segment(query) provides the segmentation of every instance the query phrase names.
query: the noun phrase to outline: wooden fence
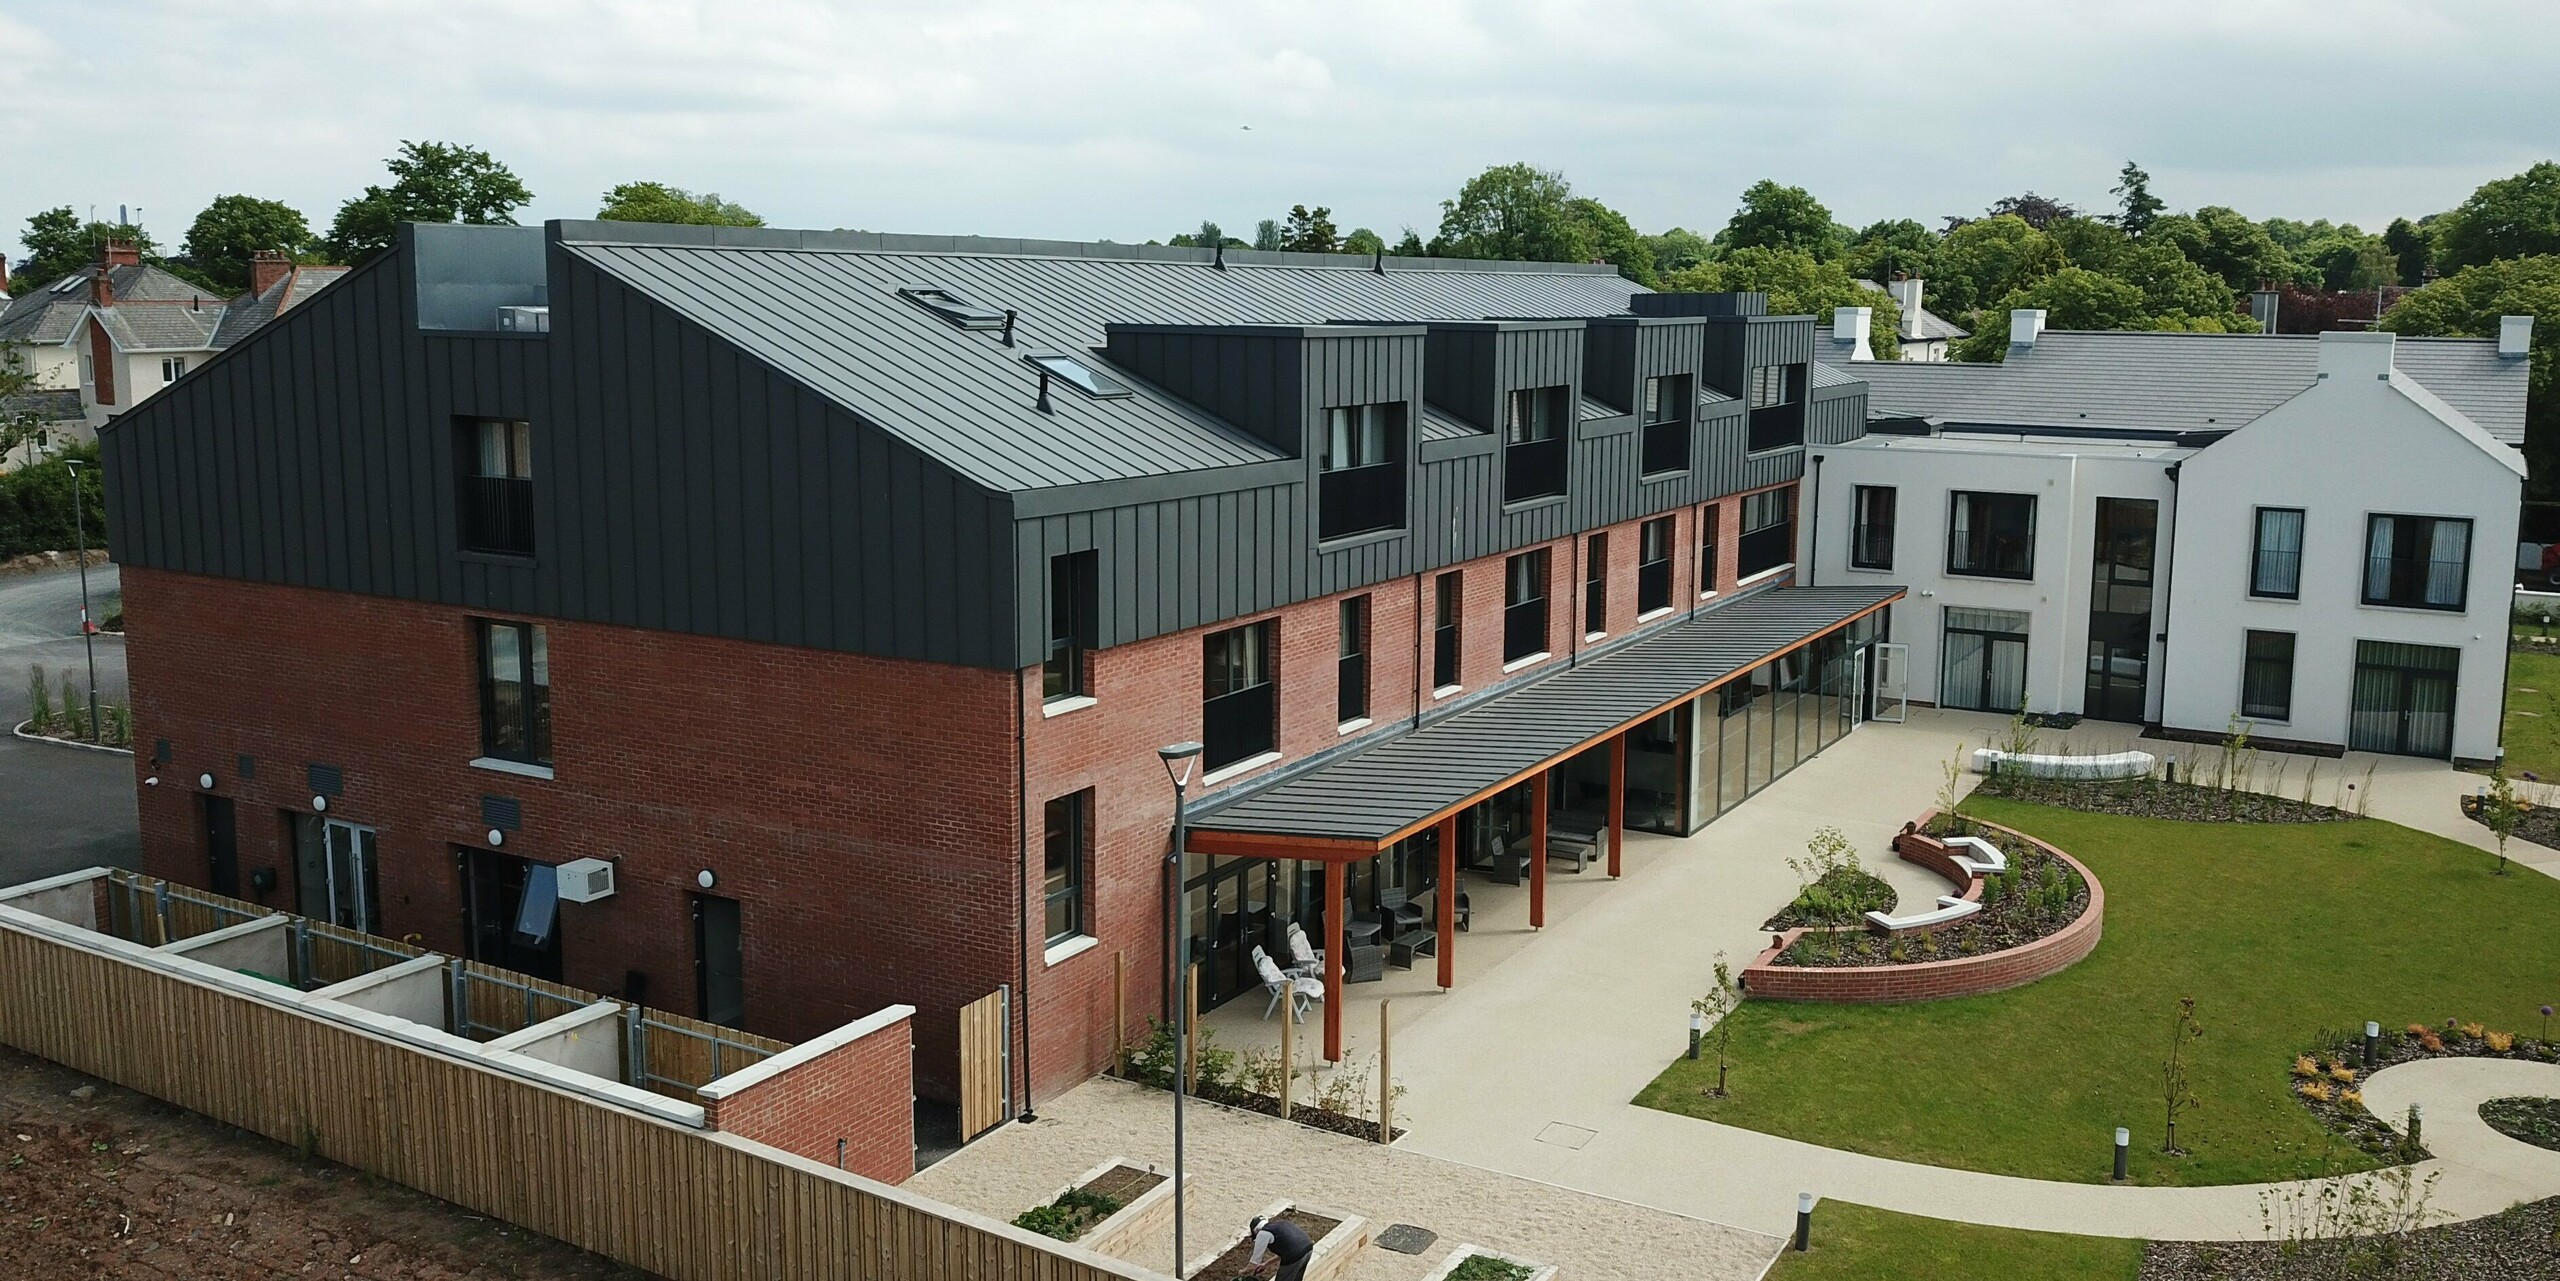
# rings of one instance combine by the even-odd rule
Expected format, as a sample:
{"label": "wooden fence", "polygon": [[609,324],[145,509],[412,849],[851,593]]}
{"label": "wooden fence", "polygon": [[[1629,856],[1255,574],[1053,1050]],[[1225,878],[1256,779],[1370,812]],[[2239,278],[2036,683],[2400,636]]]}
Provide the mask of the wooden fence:
{"label": "wooden fence", "polygon": [[780,1277],[854,1281],[1161,1281],[1158,1275],[731,1136],[698,1131],[411,1046],[0,920],[0,1042],[678,1281],[758,1281]]}

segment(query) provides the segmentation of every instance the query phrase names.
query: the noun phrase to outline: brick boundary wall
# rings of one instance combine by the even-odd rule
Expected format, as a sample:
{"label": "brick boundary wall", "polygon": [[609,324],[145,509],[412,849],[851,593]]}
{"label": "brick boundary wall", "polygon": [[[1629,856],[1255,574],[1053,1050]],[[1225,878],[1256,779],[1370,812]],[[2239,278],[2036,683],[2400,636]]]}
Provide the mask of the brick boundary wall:
{"label": "brick boundary wall", "polygon": [[[1900,965],[1834,967],[1774,965],[1776,956],[1808,931],[1798,927],[1782,933],[1776,946],[1763,950],[1741,974],[1745,991],[1754,998],[1832,1003],[1889,1003],[1932,1000],[1986,994],[2025,985],[2064,970],[2092,953],[2102,936],[2105,896],[2101,883],[2083,864],[2062,850],[2009,828],[1974,820],[1977,824],[2030,842],[2078,872],[2089,886],[2089,902],[2082,915],[2054,933],[2015,948],[1975,956]],[[1897,854],[1934,870],[1957,871],[1943,844],[1916,831],[1935,814],[1931,810],[1895,841]],[[1970,877],[1966,898],[1979,899],[1981,882]]]}
{"label": "brick boundary wall", "polygon": [[829,1166],[837,1165],[839,1141],[844,1142],[843,1170],[890,1184],[904,1183],[915,1172],[912,1007],[897,1004],[700,1088],[707,1129],[735,1134]]}

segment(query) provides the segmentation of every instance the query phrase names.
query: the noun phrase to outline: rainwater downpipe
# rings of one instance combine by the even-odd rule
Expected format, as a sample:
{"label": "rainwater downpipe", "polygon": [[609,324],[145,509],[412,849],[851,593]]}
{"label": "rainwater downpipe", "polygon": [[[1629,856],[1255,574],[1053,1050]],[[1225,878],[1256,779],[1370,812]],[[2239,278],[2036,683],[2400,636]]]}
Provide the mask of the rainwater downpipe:
{"label": "rainwater downpipe", "polygon": [[1422,722],[1428,694],[1427,677],[1424,661],[1424,635],[1432,620],[1424,611],[1424,586],[1426,572],[1418,569],[1413,577],[1415,610],[1413,634],[1413,658],[1416,701],[1412,724],[1417,730]]}
{"label": "rainwater downpipe", "polygon": [[1027,692],[1023,668],[1015,669],[1015,716],[1017,847],[1021,860],[1015,878],[1023,932],[1018,950],[1019,981],[1017,985],[1016,1018],[1021,1030],[1022,1105],[1016,1120],[1026,1124],[1038,1120],[1032,1101],[1032,1043],[1030,1019],[1028,944],[1034,930],[1028,902],[1027,791],[1027,726],[1023,703]]}
{"label": "rainwater downpipe", "polygon": [[[2179,499],[2182,462],[2169,464],[2163,471],[2171,485],[2166,526],[2173,533],[2167,543],[2170,553],[2167,573],[2156,575],[2158,583],[2155,593],[2160,615],[2159,630],[2155,637],[2159,657],[2153,668],[2156,686],[2161,692],[2161,714],[2157,724],[2165,728],[2168,663],[2170,655],[2170,614],[2173,601],[2172,578],[2175,572],[2174,533]],[[2155,524],[2155,549],[2163,545],[2156,532],[2160,525]]]}
{"label": "rainwater downpipe", "polygon": [[1587,532],[1577,532],[1573,537],[1572,563],[1568,567],[1568,590],[1563,599],[1568,619],[1568,669],[1576,666],[1587,622],[1588,565]]}
{"label": "rainwater downpipe", "polygon": [[1814,468],[1811,483],[1808,489],[1806,522],[1808,543],[1804,565],[1799,567],[1799,586],[1814,587],[1815,572],[1818,562],[1819,530],[1818,507],[1820,478],[1824,455],[1815,454],[1810,457]]}

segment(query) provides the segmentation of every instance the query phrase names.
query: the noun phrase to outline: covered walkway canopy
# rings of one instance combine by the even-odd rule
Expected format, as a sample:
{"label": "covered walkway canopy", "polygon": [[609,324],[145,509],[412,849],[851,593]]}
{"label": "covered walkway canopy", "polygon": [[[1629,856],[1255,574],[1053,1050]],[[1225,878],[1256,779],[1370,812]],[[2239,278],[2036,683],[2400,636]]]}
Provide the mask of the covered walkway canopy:
{"label": "covered walkway canopy", "polygon": [[[1447,923],[1453,913],[1456,814],[1604,742],[1613,748],[1613,795],[1608,833],[1610,872],[1615,875],[1623,827],[1624,733],[1780,656],[1887,607],[1905,593],[1899,586],[1774,587],[1741,597],[1444,719],[1225,801],[1210,803],[1191,817],[1186,847],[1191,853],[1318,861],[1326,867],[1326,1013],[1328,1058],[1337,1053],[1342,947],[1342,869],[1427,828],[1442,828],[1439,958],[1443,987],[1452,981]],[[1532,925],[1542,923],[1546,789],[1535,789],[1531,867]]]}

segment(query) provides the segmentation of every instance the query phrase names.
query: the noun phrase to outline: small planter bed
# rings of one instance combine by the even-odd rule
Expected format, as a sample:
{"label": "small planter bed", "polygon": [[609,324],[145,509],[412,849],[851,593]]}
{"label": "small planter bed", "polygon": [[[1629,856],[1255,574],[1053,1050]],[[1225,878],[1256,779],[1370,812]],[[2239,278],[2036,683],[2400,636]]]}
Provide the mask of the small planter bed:
{"label": "small planter bed", "polygon": [[[2537,781],[2527,774],[2528,786],[2518,788],[2519,801],[2523,808],[2513,833],[2513,838],[2548,848],[2560,849],[2560,808],[2538,803],[2520,794],[2530,790],[2539,790]],[[2462,813],[2472,821],[2487,826],[2475,796],[2464,796],[2460,802]]]}
{"label": "small planter bed", "polygon": [[1953,816],[1933,816],[1922,830],[1928,836],[1970,835],[1990,841],[2008,857],[2008,871],[1980,878],[1981,911],[1954,923],[1911,935],[1884,935],[1865,928],[1808,930],[1772,960],[1779,965],[1832,967],[1918,964],[2018,948],[2064,929],[2085,911],[2091,898],[2086,877],[2038,843],[2008,831]]}
{"label": "small planter bed", "polygon": [[1472,1244],[1465,1244],[1450,1253],[1423,1281],[1553,1281],[1557,1274],[1555,1265],[1542,1265]]}
{"label": "small planter bed", "polygon": [[2512,1097],[2487,1101],[2479,1108],[2483,1121],[2501,1134],[2549,1150],[2560,1151],[2560,1100],[2546,1097]]}
{"label": "small planter bed", "polygon": [[2316,775],[2317,763],[2307,769],[2301,795],[2338,800],[2338,806],[2235,787],[2223,787],[2151,778],[2093,781],[2041,779],[2006,772],[1985,777],[1972,793],[2099,814],[2193,822],[2299,823],[2343,821],[2359,816],[2352,811],[2362,795],[2365,778],[2340,777],[2326,783]]}
{"label": "small planter bed", "polygon": [[1843,866],[1827,870],[1786,907],[1768,919],[1760,928],[1773,933],[1799,927],[1820,927],[1843,918],[1853,920],[1867,910],[1891,911],[1896,901],[1896,891],[1881,878],[1860,868]]}
{"label": "small planter bed", "polygon": [[[1339,1274],[1354,1254],[1366,1244],[1366,1223],[1362,1218],[1282,1202],[1266,1210],[1262,1217],[1271,1220],[1284,1220],[1295,1224],[1315,1244],[1305,1272],[1310,1281],[1324,1281]],[[1187,1281],[1245,1281],[1270,1275],[1249,1262],[1253,1252],[1252,1234],[1240,1234],[1236,1242],[1217,1254],[1187,1268],[1184,1274]]]}
{"label": "small planter bed", "polygon": [[[1194,1078],[1189,1097],[1244,1111],[1278,1118],[1280,1070],[1275,1051],[1238,1052],[1218,1046],[1212,1029],[1194,1028]],[[1297,1124],[1366,1141],[1379,1140],[1379,1121],[1353,1113],[1352,1108],[1375,1108],[1376,1098],[1369,1067],[1375,1060],[1338,1064],[1328,1085],[1310,1087],[1293,1097],[1289,1119]],[[1131,1053],[1121,1077],[1140,1084],[1170,1091],[1175,1057],[1170,1030],[1159,1023]],[[1406,1131],[1397,1127],[1387,1137],[1391,1142]]]}
{"label": "small planter bed", "polygon": [[1103,1249],[1108,1240],[1129,1235],[1134,1220],[1143,1216],[1162,1198],[1150,1195],[1168,1186],[1167,1176],[1131,1163],[1115,1160],[1088,1172],[1045,1204],[1027,1210],[1013,1220],[1015,1226],[1063,1241],[1083,1240],[1090,1236],[1095,1249]]}
{"label": "small planter bed", "polygon": [[[2329,1033],[2291,1064],[2293,1097],[2331,1130],[2379,1160],[2398,1163],[2423,1159],[2427,1153],[2363,1106],[2360,1079],[2386,1067],[2419,1060],[2454,1057],[2506,1058],[2532,1062],[2560,1063],[2560,1040],[2536,1040],[2471,1023],[2451,1021],[2441,1029],[2414,1024],[2381,1033],[2372,1069],[2362,1068],[2362,1038],[2360,1033]],[[2560,1104],[2542,1114],[2560,1135]],[[2484,1104],[2482,1117],[2497,1125]]]}
{"label": "small planter bed", "polygon": [[2499,1213],[2458,1223],[2375,1236],[2247,1242],[2153,1242],[2146,1246],[2138,1277],[2143,1281],[2325,1281],[2341,1277],[2386,1277],[2396,1281],[2512,1281],[2553,1276],[2560,1271],[2560,1197],[2516,1205]]}

